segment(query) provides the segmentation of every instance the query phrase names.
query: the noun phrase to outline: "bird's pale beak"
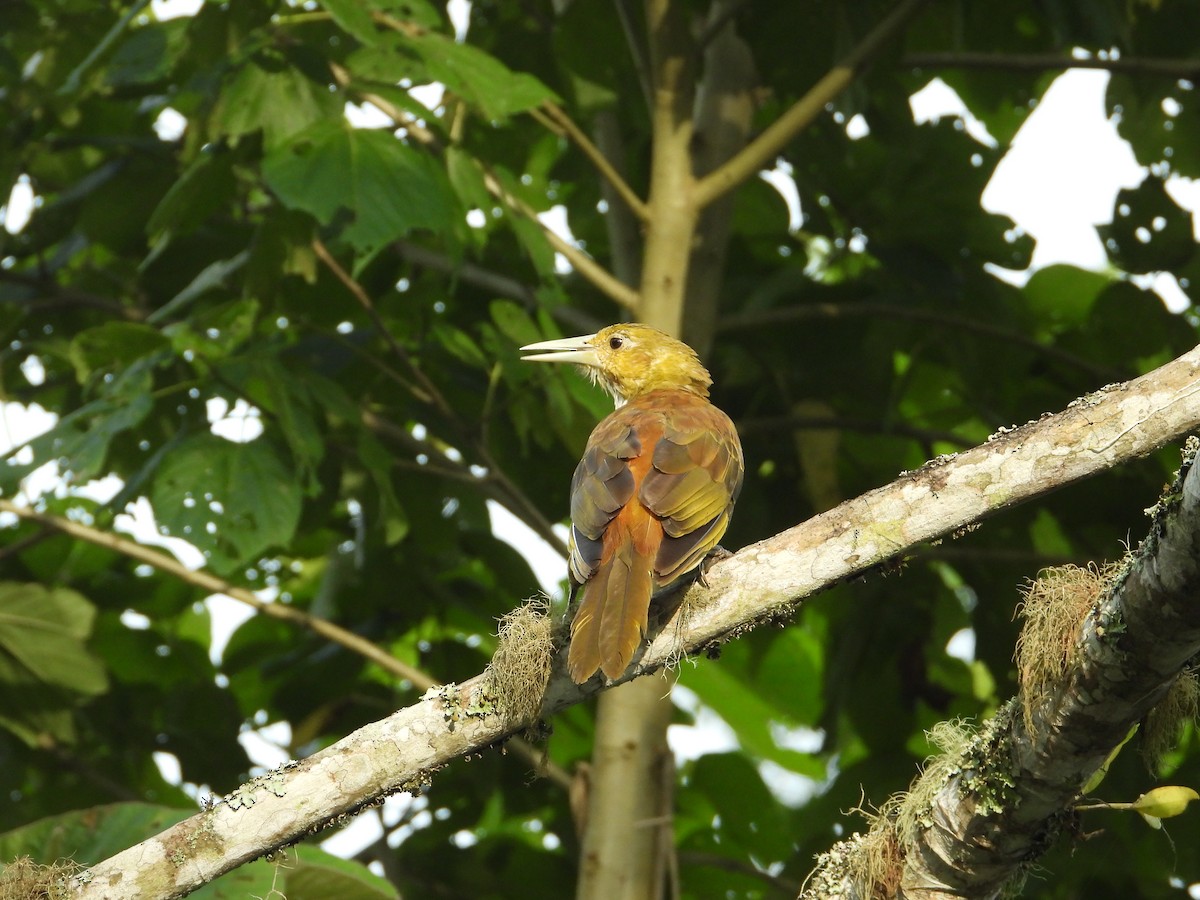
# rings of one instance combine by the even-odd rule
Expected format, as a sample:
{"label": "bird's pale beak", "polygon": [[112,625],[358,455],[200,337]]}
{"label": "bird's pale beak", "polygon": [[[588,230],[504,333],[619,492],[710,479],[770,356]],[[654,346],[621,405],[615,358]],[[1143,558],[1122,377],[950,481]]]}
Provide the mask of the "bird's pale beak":
{"label": "bird's pale beak", "polygon": [[533,351],[550,351],[548,352],[537,352],[521,357],[525,361],[560,362],[586,366],[598,366],[598,359],[591,342],[595,334],[576,337],[557,339],[533,343],[519,348],[523,354]]}

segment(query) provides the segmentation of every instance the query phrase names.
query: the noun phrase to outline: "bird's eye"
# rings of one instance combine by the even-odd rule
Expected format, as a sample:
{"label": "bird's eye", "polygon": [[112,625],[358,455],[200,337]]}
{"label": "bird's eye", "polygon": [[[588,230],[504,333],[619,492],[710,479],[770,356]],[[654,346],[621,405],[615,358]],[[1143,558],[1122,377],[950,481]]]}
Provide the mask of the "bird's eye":
{"label": "bird's eye", "polygon": [[623,345],[624,341],[623,337],[615,336],[609,339],[609,345],[612,350],[619,350]]}

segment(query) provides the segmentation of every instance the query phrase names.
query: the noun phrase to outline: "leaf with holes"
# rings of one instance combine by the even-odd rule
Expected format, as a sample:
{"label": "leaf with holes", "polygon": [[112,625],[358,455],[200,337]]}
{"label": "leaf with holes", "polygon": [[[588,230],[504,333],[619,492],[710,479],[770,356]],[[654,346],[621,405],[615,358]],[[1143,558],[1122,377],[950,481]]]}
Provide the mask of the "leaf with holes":
{"label": "leaf with holes", "polygon": [[234,443],[207,433],[187,440],[166,460],[156,475],[150,498],[158,521],[169,534],[188,540],[202,551],[215,571],[227,573],[271,547],[288,544],[299,520],[301,503],[300,488],[295,473],[286,466],[268,441],[261,439],[246,443]]}

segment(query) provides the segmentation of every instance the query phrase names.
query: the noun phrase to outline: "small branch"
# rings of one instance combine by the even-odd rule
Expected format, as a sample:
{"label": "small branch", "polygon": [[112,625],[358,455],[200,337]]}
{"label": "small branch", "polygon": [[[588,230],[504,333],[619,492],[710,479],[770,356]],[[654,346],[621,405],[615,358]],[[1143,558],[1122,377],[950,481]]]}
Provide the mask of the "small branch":
{"label": "small branch", "polygon": [[82,307],[96,309],[130,321],[141,321],[143,317],[138,311],[109,298],[67,287],[63,287],[54,282],[23,272],[0,268],[0,281],[24,285],[36,292],[45,292],[42,296],[17,297],[9,296],[2,303],[36,307],[39,313],[55,308],[69,308]]}
{"label": "small branch", "polygon": [[911,438],[924,444],[939,442],[951,444],[961,448],[972,447],[974,442],[953,432],[925,429],[899,422],[874,421],[836,417],[818,417],[810,415],[780,415],[759,417],[740,420],[737,424],[738,430],[743,436],[755,432],[798,429],[809,430],[837,430]]}
{"label": "small branch", "polygon": [[[436,149],[440,148],[440,142],[434,134],[410,115],[381,96],[358,88],[354,93],[361,101],[371,103],[393,120],[397,127],[403,127],[414,138],[422,144]],[[329,61],[329,67],[335,83],[344,90],[349,90],[353,80],[351,73],[347,69],[335,62]]]}
{"label": "small branch", "polygon": [[772,875],[756,867],[750,862],[717,855],[717,854],[692,851],[679,853],[679,862],[690,866],[714,868],[743,875],[757,880],[789,898],[795,898],[803,887],[798,883]]}
{"label": "small branch", "polygon": [[503,297],[508,297],[530,306],[536,303],[536,295],[533,288],[519,281],[471,262],[452,259],[446,255],[406,240],[397,240],[392,245],[400,257],[414,265],[452,275],[464,282]]}
{"label": "small branch", "polygon": [[363,307],[376,329],[387,344],[391,352],[406,365],[416,383],[405,384],[417,399],[433,407],[452,421],[457,419],[454,412],[436,386],[412,359],[408,352],[396,340],[389,330],[363,288],[345,270],[332,255],[319,238],[314,238],[312,246],[317,256]]}
{"label": "small branch", "polygon": [[[405,363],[417,384],[404,383],[419,400],[430,405],[455,429],[488,472],[485,481],[494,485],[497,492],[495,498],[525,522],[565,558],[568,549],[537,507],[506,475],[478,436],[465,426],[433,381],[429,378],[391,334],[363,288],[344,270],[319,239],[314,239],[313,248],[317,255],[361,304],[395,355]],[[366,413],[363,420],[369,427],[379,427],[380,420]],[[402,429],[395,429],[393,436],[404,435],[404,439],[411,440],[411,436]]]}
{"label": "small branch", "polygon": [[534,110],[530,112],[548,128],[563,134],[575,143],[617,193],[638,219],[644,222],[648,217],[648,210],[646,204],[633,190],[591,140],[557,104],[548,101],[542,104],[541,110]]}
{"label": "small branch", "polygon": [[1122,377],[1118,371],[1095,363],[1055,346],[1045,344],[1026,334],[967,317],[943,312],[868,301],[849,303],[817,302],[738,314],[726,317],[717,323],[718,333],[758,328],[766,328],[789,322],[812,318],[836,319],[857,316],[873,316],[906,319],[959,329],[998,339],[1027,348],[1081,370],[1092,376],[1107,382]]}
{"label": "small branch", "polygon": [[536,211],[519,198],[507,191],[493,173],[483,166],[483,177],[485,188],[513,210],[538,224],[552,248],[564,256],[577,272],[616,303],[631,310],[636,310],[640,302],[639,294],[619,280],[583,251],[563,238],[541,221]]}
{"label": "small branch", "polygon": [[887,45],[930,0],[901,0],[889,15],[848,55],[828,72],[812,89],[733,158],[698,181],[695,190],[695,201],[702,208],[756,174],[775,159],[785,146],[818,117],[829,103],[851,84],[861,70]]}
{"label": "small branch", "polygon": [[653,109],[653,90],[649,59],[649,51],[636,24],[636,14],[629,8],[635,4],[634,0],[614,0],[613,4],[624,35],[647,109]]}
{"label": "small branch", "polygon": [[[413,463],[409,467],[413,470],[470,483],[483,488],[490,497],[503,505],[527,525],[566,560],[568,547],[554,530],[553,525],[528,498],[503,472],[490,454],[481,444],[473,448],[487,472],[481,476],[474,475],[467,466],[454,464],[435,447],[414,437],[409,431],[369,411],[363,411],[362,418],[364,425],[372,431],[411,450],[444,459],[452,464],[453,468],[432,464],[420,465]],[[396,464],[408,463],[397,459]]]}
{"label": "small branch", "polygon": [[[468,261],[453,260],[444,254],[405,240],[393,242],[393,247],[403,259],[414,265],[453,275],[461,281],[503,297],[508,297],[524,304],[532,311],[537,305],[536,293],[533,288],[515,279]],[[572,307],[558,306],[549,312],[556,320],[580,333],[597,331],[607,323],[597,321],[590,315]]]}
{"label": "small branch", "polygon": [[1174,79],[1195,80],[1200,77],[1200,59],[1159,59],[1139,57],[1127,57],[1106,59],[1093,57],[1079,58],[1057,54],[1002,54],[963,52],[929,52],[908,55],[899,62],[903,67],[920,68],[945,68],[994,69],[1024,71],[1049,71],[1079,69],[1094,69],[1121,73],[1162,76]]}
{"label": "small branch", "polygon": [[[637,309],[638,294],[622,283],[592,258],[556,233],[539,218],[537,212],[524,202],[507,191],[493,173],[481,166],[484,184],[487,190],[511,209],[536,223],[554,250],[564,256],[577,272],[615,302],[630,309]],[[434,135],[413,120],[411,116],[383,98],[373,94],[359,93],[360,97],[376,106],[400,126],[404,127],[420,142],[435,149],[440,147]],[[331,69],[337,84],[345,89],[351,82],[350,72],[332,62]]]}
{"label": "small branch", "polygon": [[[423,671],[392,656],[373,643],[336,624],[293,607],[262,600],[251,592],[203,571],[189,569],[173,557],[130,540],[60,517],[36,512],[0,498],[0,510],[95,545],[109,549],[131,559],[148,564],[187,583],[211,593],[228,596],[251,607],[261,614],[300,626],[364,658],[422,691],[437,687],[439,683]],[[570,787],[571,776],[547,758],[543,752],[522,739],[515,738],[511,745],[515,751],[530,762],[537,773],[564,788]]]}
{"label": "small branch", "polygon": [[[932,800],[928,828],[922,828],[906,851],[902,892],[909,898],[994,897],[1006,882],[1046,848],[1047,836],[1057,833],[1065,809],[1132,808],[1132,803],[1075,804],[1086,781],[1166,693],[1200,648],[1200,606],[1194,601],[1200,589],[1200,472],[1194,467],[1195,441],[1176,481],[1154,511],[1150,534],[1141,544],[1125,570],[1078,627],[1071,644],[1075,649],[1071,668],[1061,682],[1043,696],[1026,697],[1026,715],[1012,715],[1001,731],[1005,755],[995,763],[1005,787],[973,783],[969,774],[955,773]],[[1004,796],[1002,808],[981,809],[976,790],[994,788]]]}
{"label": "small branch", "polygon": [[262,600],[252,592],[202,570],[191,570],[167,553],[144,546],[133,541],[62,517],[37,512],[0,498],[0,511],[4,511],[95,545],[106,548],[134,560],[148,564],[189,584],[211,593],[226,595],[253,608],[264,615],[301,626],[361,656],[401,679],[406,679],[419,689],[425,690],[437,684],[430,676],[392,656],[373,643],[331,622],[294,607]]}

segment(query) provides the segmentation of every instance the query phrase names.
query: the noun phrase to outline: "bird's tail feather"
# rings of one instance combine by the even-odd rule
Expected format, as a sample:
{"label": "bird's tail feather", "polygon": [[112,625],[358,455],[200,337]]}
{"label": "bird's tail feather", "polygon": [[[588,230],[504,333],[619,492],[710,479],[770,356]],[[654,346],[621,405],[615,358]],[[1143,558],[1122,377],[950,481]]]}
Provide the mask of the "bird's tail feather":
{"label": "bird's tail feather", "polygon": [[569,672],[576,683],[584,683],[600,668],[609,679],[616,679],[625,672],[647,629],[649,604],[653,590],[653,564],[662,536],[662,527],[652,515],[641,510],[642,515],[631,517],[617,516],[606,533],[601,561],[595,574],[582,588],[580,605],[572,622],[572,637],[568,659]]}

